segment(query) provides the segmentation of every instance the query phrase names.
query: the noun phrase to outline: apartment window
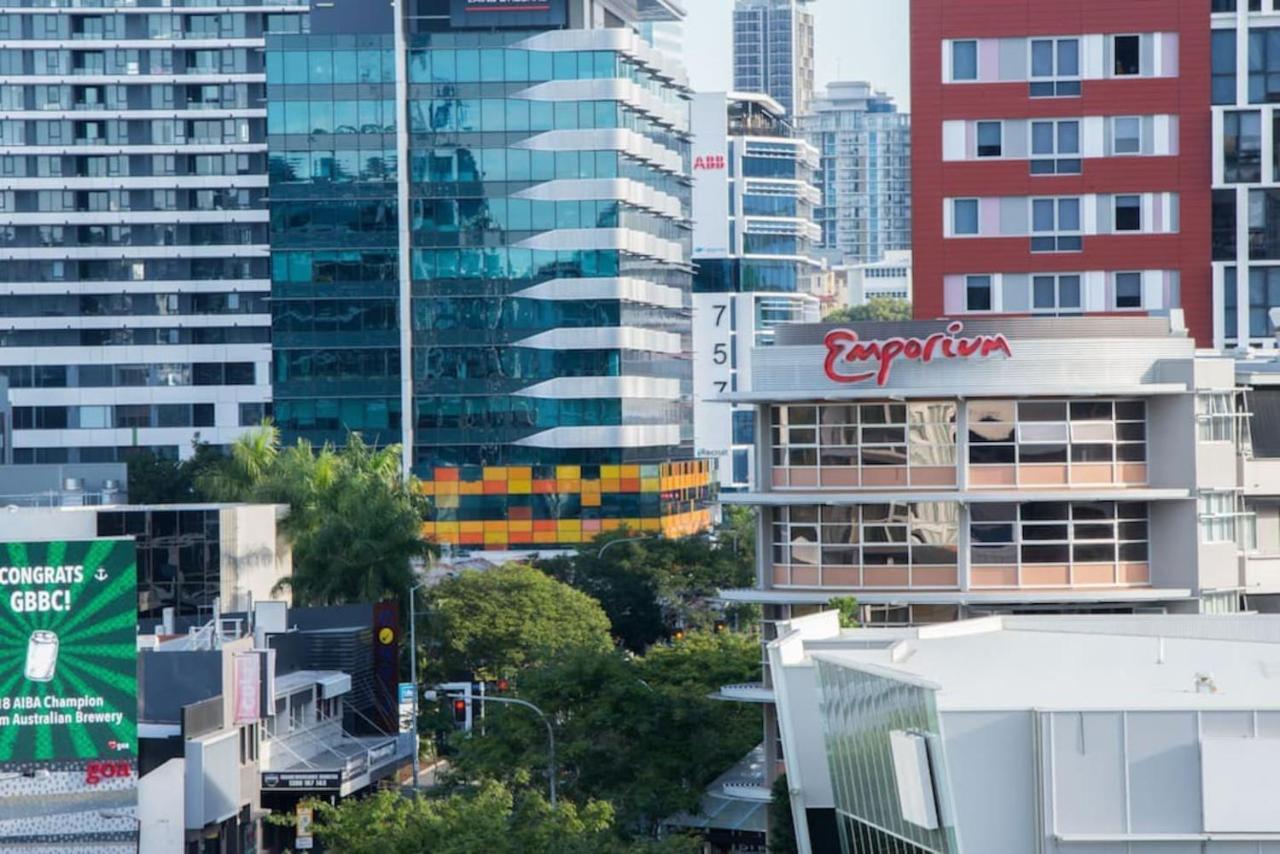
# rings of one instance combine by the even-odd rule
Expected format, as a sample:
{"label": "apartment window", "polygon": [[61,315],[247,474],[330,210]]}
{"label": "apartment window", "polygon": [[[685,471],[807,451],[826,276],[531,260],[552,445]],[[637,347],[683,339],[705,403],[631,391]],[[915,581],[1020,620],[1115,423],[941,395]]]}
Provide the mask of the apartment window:
{"label": "apartment window", "polygon": [[1112,125],[1112,151],[1116,155],[1141,154],[1141,119],[1137,117],[1127,116],[1113,118]]}
{"label": "apartment window", "polygon": [[1148,560],[1148,516],[1146,503],[1138,502],[1038,502],[1023,504],[975,504],[970,507],[971,561],[974,565],[1144,563]]}
{"label": "apartment window", "polygon": [[1236,256],[1236,191],[1232,189],[1212,190],[1211,212],[1212,218],[1212,260],[1234,260]]}
{"label": "apartment window", "polygon": [[1249,30],[1249,63],[1248,94],[1250,103],[1268,103],[1280,101],[1280,28],[1258,28]]}
{"label": "apartment window", "polygon": [[1115,462],[1132,463],[1145,461],[1145,405],[1141,400],[1025,401],[977,400],[969,403],[969,461],[971,465],[1050,464]]}
{"label": "apartment window", "polygon": [[1081,308],[1081,277],[1075,273],[1066,275],[1038,275],[1032,277],[1032,287],[1033,309],[1037,312],[1053,313],[1066,312],[1078,312]]}
{"label": "apartment window", "polygon": [[1261,113],[1255,110],[1247,111],[1228,111],[1223,113],[1223,136],[1224,180],[1229,183],[1261,182]]}
{"label": "apartment window", "polygon": [[972,275],[966,277],[966,310],[970,312],[992,311],[992,277],[988,275]]}
{"label": "apartment window", "polygon": [[1117,35],[1112,38],[1113,58],[1113,76],[1135,76],[1141,74],[1141,38],[1137,35]]}
{"label": "apartment window", "polygon": [[953,234],[959,236],[979,234],[979,216],[978,212],[979,204],[977,199],[954,199],[953,204]]}
{"label": "apartment window", "polygon": [[977,63],[977,42],[974,40],[952,41],[952,81],[974,81],[978,80]]}
{"label": "apartment window", "polygon": [[1209,442],[1234,442],[1236,438],[1236,412],[1233,392],[1210,392],[1198,394],[1196,400],[1198,430],[1199,440]]}
{"label": "apartment window", "polygon": [[1120,272],[1115,274],[1115,305],[1116,309],[1142,308],[1142,277],[1140,272]]}
{"label": "apartment window", "polygon": [[1237,492],[1228,490],[1202,491],[1198,498],[1198,512],[1201,543],[1234,543],[1247,552],[1256,549],[1256,516],[1244,510],[1242,499]]}
{"label": "apartment window", "polygon": [[1030,76],[1029,93],[1031,97],[1064,97],[1077,96],[1081,94],[1079,40],[1072,38],[1060,39],[1033,39],[1030,43]]}
{"label": "apartment window", "polygon": [[1280,189],[1250,189],[1248,197],[1249,258],[1267,260],[1280,260]]}
{"label": "apartment window", "polygon": [[1211,42],[1211,104],[1236,104],[1236,33],[1234,28],[1225,30],[1219,29],[1212,31]]}
{"label": "apartment window", "polygon": [[1116,195],[1114,199],[1114,231],[1119,232],[1140,231],[1142,226],[1141,221],[1141,197],[1137,195]]}
{"label": "apartment window", "polygon": [[[1280,267],[1268,266],[1264,267],[1254,267],[1249,270],[1247,317],[1248,331],[1247,338],[1271,338],[1274,332],[1270,317],[1270,309],[1280,307]],[[1230,339],[1236,339],[1238,335],[1238,316],[1237,272],[1235,267],[1226,267],[1224,271],[1224,304],[1225,336]]]}
{"label": "apartment window", "polygon": [[1044,198],[1032,200],[1032,225],[1031,252],[1080,251],[1082,247],[1080,205],[1079,198]]}
{"label": "apartment window", "polygon": [[1002,123],[997,121],[979,121],[977,125],[977,156],[981,158],[988,157],[1000,157],[1002,153]]}
{"label": "apartment window", "polygon": [[1058,121],[1032,121],[1031,126],[1031,174],[1077,174],[1081,173],[1080,144],[1080,124],[1078,120],[1062,120]]}
{"label": "apartment window", "polygon": [[[1211,5],[1211,12],[1215,13],[1230,12],[1235,12],[1237,9],[1237,0],[1212,0]],[[1261,0],[1248,0],[1247,11],[1261,11]]]}

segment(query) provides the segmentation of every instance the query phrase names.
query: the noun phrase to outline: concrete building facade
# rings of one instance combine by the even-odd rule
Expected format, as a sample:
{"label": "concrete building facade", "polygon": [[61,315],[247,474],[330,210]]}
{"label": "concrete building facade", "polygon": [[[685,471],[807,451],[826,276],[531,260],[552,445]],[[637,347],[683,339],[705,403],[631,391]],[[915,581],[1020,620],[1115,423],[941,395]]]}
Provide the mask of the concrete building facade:
{"label": "concrete building facade", "polygon": [[820,163],[817,180],[824,201],[815,214],[822,232],[822,252],[832,265],[878,262],[890,251],[910,251],[912,247],[912,166],[911,116],[900,112],[891,97],[860,81],[832,82],[816,100],[812,112],[800,119],[806,139],[819,151]]}
{"label": "concrete building facade", "polygon": [[89,5],[12,3],[0,11],[0,39],[5,47],[0,75],[0,289],[0,372],[9,380],[14,463],[115,462],[139,446],[173,458],[188,455],[194,438],[224,446],[268,415],[271,397],[265,79],[262,49],[267,32],[298,32],[305,25],[306,5],[294,0],[258,6],[106,1]]}
{"label": "concrete building facade", "polygon": [[814,98],[814,18],[809,6],[812,0],[736,0],[733,13],[733,86],[736,91],[767,94],[783,106],[791,117],[808,115]]}
{"label": "concrete building facade", "polygon": [[798,138],[781,105],[765,95],[741,93],[699,93],[694,99],[692,125],[694,133],[694,283],[693,306],[694,432],[697,457],[716,459],[721,490],[750,488],[754,467],[755,428],[753,410],[715,401],[718,394],[750,386],[750,354],[753,348],[770,344],[779,324],[817,321],[820,304],[815,292],[822,265],[815,253],[819,232],[812,215],[821,197],[812,182],[818,154],[804,139]]}

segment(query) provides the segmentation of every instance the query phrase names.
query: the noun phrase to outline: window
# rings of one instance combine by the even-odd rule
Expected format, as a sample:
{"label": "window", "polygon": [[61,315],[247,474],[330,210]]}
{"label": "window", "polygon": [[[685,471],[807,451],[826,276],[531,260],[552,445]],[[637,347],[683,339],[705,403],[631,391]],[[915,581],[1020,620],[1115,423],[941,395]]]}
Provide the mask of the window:
{"label": "window", "polygon": [[1019,505],[1011,504],[971,505],[970,525],[971,560],[974,565],[1144,563],[1148,560],[1148,506],[1139,502],[1040,502]]}
{"label": "window", "polygon": [[1223,135],[1224,181],[1230,183],[1261,182],[1261,113],[1255,110],[1245,111],[1227,111],[1223,113]]}
{"label": "window", "polygon": [[1280,189],[1250,189],[1248,196],[1249,257],[1253,259],[1270,260],[1280,260]]}
{"label": "window", "polygon": [[1037,312],[1053,313],[1064,312],[1078,312],[1081,307],[1081,279],[1079,275],[1070,274],[1068,275],[1037,275],[1032,278],[1033,309]]}
{"label": "window", "polygon": [[954,199],[953,204],[953,234],[959,236],[979,234],[979,215],[978,210],[979,204],[977,199]]}
{"label": "window", "polygon": [[1030,41],[1031,62],[1029,93],[1031,97],[1064,97],[1077,96],[1081,94],[1079,40],[1072,38],[1058,39],[1034,39]]}
{"label": "window", "polygon": [[1116,309],[1142,308],[1142,274],[1137,272],[1120,272],[1115,274],[1115,305]]}
{"label": "window", "polygon": [[1141,197],[1137,195],[1116,195],[1114,199],[1114,231],[1118,232],[1141,231]]}
{"label": "window", "polygon": [[1232,29],[1216,29],[1212,31],[1211,42],[1211,104],[1236,104],[1236,31]]}
{"label": "window", "polygon": [[966,310],[970,312],[992,311],[992,277],[987,275],[966,276]]}
{"label": "window", "polygon": [[1062,464],[1109,462],[1145,462],[1145,406],[1141,400],[1094,400],[1072,401],[1037,400],[1017,402],[1005,400],[978,401],[969,402],[969,461],[971,465],[998,465],[1047,463]]}
{"label": "window", "polygon": [[1135,76],[1141,74],[1141,38],[1137,35],[1115,35],[1112,40],[1113,54],[1113,76]]}
{"label": "window", "polygon": [[1242,498],[1238,492],[1226,490],[1202,491],[1198,499],[1200,538],[1202,543],[1236,543],[1243,551],[1253,551],[1256,547],[1256,514],[1245,512]]}
{"label": "window", "polygon": [[1141,118],[1129,116],[1121,116],[1113,118],[1112,127],[1113,134],[1112,145],[1112,153],[1116,155],[1140,154],[1142,149],[1141,140]]}
{"label": "window", "polygon": [[966,40],[952,42],[952,81],[974,81],[978,80],[977,65],[977,42],[973,40]]}
{"label": "window", "polygon": [[[1249,270],[1247,320],[1249,338],[1270,338],[1275,334],[1270,318],[1270,309],[1280,307],[1280,266],[1253,267]],[[1238,300],[1236,267],[1226,267],[1224,273],[1224,292],[1225,334],[1227,338],[1236,339],[1238,335]]]}
{"label": "window", "polygon": [[1212,392],[1197,395],[1197,417],[1199,440],[1209,442],[1234,442],[1236,437],[1236,418],[1234,392]]}
{"label": "window", "polygon": [[1081,170],[1080,147],[1080,120],[1046,121],[1031,122],[1031,174],[1079,174]]}
{"label": "window", "polygon": [[1002,124],[997,121],[979,121],[977,125],[977,156],[981,158],[986,157],[1000,157],[1002,153]]}
{"label": "window", "polygon": [[1079,198],[1050,198],[1032,199],[1032,225],[1031,252],[1080,251],[1082,247],[1080,205]]}
{"label": "window", "polygon": [[1212,190],[1212,260],[1234,260],[1236,256],[1236,226],[1237,222],[1236,199],[1237,192],[1233,189]]}
{"label": "window", "polygon": [[[1248,99],[1250,103],[1265,103],[1280,102],[1280,28],[1254,28],[1249,30],[1248,85]],[[1234,103],[1234,90],[1232,100],[1224,103]]]}

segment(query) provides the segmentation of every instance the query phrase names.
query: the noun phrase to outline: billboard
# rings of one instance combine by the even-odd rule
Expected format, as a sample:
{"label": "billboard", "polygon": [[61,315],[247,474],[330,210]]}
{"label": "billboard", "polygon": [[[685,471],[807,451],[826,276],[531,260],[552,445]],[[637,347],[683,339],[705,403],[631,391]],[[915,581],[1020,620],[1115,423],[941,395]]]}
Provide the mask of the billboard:
{"label": "billboard", "polygon": [[693,258],[723,258],[731,256],[734,248],[730,244],[730,228],[727,95],[722,92],[696,93],[691,109],[693,185]]}
{"label": "billboard", "polygon": [[451,25],[456,28],[546,27],[559,27],[567,25],[567,0],[450,0]]}
{"label": "billboard", "polygon": [[102,759],[126,763],[136,757],[136,619],[137,597],[135,546],[133,540],[102,540],[0,543],[0,768],[29,768],[36,765],[74,762],[98,769],[98,776],[116,776],[116,769],[103,770]]}

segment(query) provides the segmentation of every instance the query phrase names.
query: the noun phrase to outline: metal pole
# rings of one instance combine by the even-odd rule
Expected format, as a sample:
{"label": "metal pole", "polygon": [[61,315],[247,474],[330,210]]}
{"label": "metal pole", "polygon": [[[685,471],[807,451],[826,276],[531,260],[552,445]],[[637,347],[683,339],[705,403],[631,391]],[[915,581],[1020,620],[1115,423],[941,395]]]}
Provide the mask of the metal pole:
{"label": "metal pole", "polygon": [[596,554],[597,559],[602,558],[607,549],[618,544],[643,541],[653,538],[649,536],[621,538],[608,541]]}
{"label": "metal pole", "polygon": [[554,731],[549,719],[541,709],[530,702],[514,698],[502,698],[494,696],[485,698],[488,702],[501,703],[521,706],[529,709],[539,716],[547,730],[549,745],[549,781],[550,803],[552,808],[556,809],[558,793],[556,771],[556,760]]}
{"label": "metal pole", "polygon": [[412,778],[415,792],[419,784],[419,747],[417,743],[417,738],[419,714],[419,692],[416,659],[417,654],[416,635],[416,590],[424,585],[420,583],[411,587],[409,591],[411,678],[411,682],[413,686],[413,701],[412,705],[414,745],[412,760]]}

